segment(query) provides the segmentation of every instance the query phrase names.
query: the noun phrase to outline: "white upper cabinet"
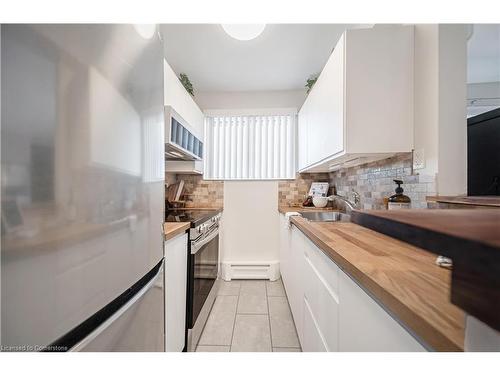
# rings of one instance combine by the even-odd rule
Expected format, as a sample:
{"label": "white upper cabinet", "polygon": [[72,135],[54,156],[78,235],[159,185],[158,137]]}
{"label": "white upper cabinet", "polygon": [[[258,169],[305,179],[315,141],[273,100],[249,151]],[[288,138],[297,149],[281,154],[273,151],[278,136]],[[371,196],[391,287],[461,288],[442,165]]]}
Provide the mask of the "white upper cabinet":
{"label": "white upper cabinet", "polygon": [[204,115],[189,93],[185,89],[172,69],[168,64],[166,60],[164,60],[164,104],[172,107],[182,118],[187,124],[188,130],[194,134],[200,141],[204,141]]}
{"label": "white upper cabinet", "polygon": [[413,147],[413,26],[381,26],[376,28],[347,30],[340,39],[299,113],[299,171],[328,171],[344,165],[355,165],[386,157],[398,152],[410,152]]}
{"label": "white upper cabinet", "polygon": [[308,141],[307,112],[308,112],[306,108],[308,104],[306,101],[302,107],[302,109],[298,115],[298,170],[301,170],[307,167],[308,163],[308,157],[307,153]]}
{"label": "white upper cabinet", "polygon": [[307,100],[308,104],[307,111],[308,121],[306,131],[308,135],[308,166],[312,162],[322,160],[332,155],[343,151],[344,117],[343,99],[344,93],[344,36],[342,36],[327,63],[316,83]]}

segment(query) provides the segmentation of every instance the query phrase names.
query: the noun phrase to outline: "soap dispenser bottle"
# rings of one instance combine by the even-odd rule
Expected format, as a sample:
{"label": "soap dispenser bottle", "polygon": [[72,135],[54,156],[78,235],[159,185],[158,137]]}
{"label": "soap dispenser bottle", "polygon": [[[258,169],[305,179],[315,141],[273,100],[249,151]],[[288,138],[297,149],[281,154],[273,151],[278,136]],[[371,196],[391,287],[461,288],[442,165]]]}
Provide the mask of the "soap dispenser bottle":
{"label": "soap dispenser bottle", "polygon": [[394,180],[394,182],[398,185],[396,189],[395,190],[396,194],[392,195],[388,200],[388,208],[389,210],[400,209],[407,209],[411,208],[411,199],[407,196],[403,194],[403,188],[400,186],[404,183],[403,182],[402,180]]}

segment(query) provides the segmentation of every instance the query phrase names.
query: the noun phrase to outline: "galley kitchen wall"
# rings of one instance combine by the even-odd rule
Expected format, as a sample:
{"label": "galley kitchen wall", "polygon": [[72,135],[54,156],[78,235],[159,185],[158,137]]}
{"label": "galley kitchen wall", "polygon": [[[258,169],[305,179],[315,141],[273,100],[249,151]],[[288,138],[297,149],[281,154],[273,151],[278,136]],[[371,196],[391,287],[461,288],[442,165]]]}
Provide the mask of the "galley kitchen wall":
{"label": "galley kitchen wall", "polygon": [[[279,224],[278,201],[278,180],[226,180],[223,184],[223,203],[224,209],[220,238],[220,247],[223,278],[228,279],[234,277],[256,278],[260,276],[275,278],[279,277],[278,266],[279,233],[276,229]],[[299,109],[305,99],[305,90],[286,91],[242,92],[198,92],[195,98],[199,106],[206,111],[229,111],[242,110],[246,112],[278,108],[286,108]]]}

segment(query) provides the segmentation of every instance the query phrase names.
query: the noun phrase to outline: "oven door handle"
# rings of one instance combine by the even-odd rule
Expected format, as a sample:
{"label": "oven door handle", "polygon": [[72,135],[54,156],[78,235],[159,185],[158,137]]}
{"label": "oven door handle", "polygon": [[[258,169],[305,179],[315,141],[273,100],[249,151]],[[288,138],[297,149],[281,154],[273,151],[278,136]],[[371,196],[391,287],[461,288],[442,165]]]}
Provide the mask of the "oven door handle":
{"label": "oven door handle", "polygon": [[193,242],[191,245],[191,255],[195,255],[203,246],[214,239],[219,233],[219,231],[217,227],[216,229],[212,231],[209,235],[202,240],[198,242]]}

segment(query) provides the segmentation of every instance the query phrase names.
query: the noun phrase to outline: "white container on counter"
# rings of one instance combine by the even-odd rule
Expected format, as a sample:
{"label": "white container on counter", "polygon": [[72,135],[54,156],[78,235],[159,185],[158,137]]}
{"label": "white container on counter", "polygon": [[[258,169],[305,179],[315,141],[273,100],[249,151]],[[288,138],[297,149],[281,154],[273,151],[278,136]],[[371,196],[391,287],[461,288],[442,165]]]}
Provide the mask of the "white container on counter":
{"label": "white container on counter", "polygon": [[313,205],[318,208],[322,208],[327,206],[328,201],[328,197],[315,196],[314,198],[313,196]]}

